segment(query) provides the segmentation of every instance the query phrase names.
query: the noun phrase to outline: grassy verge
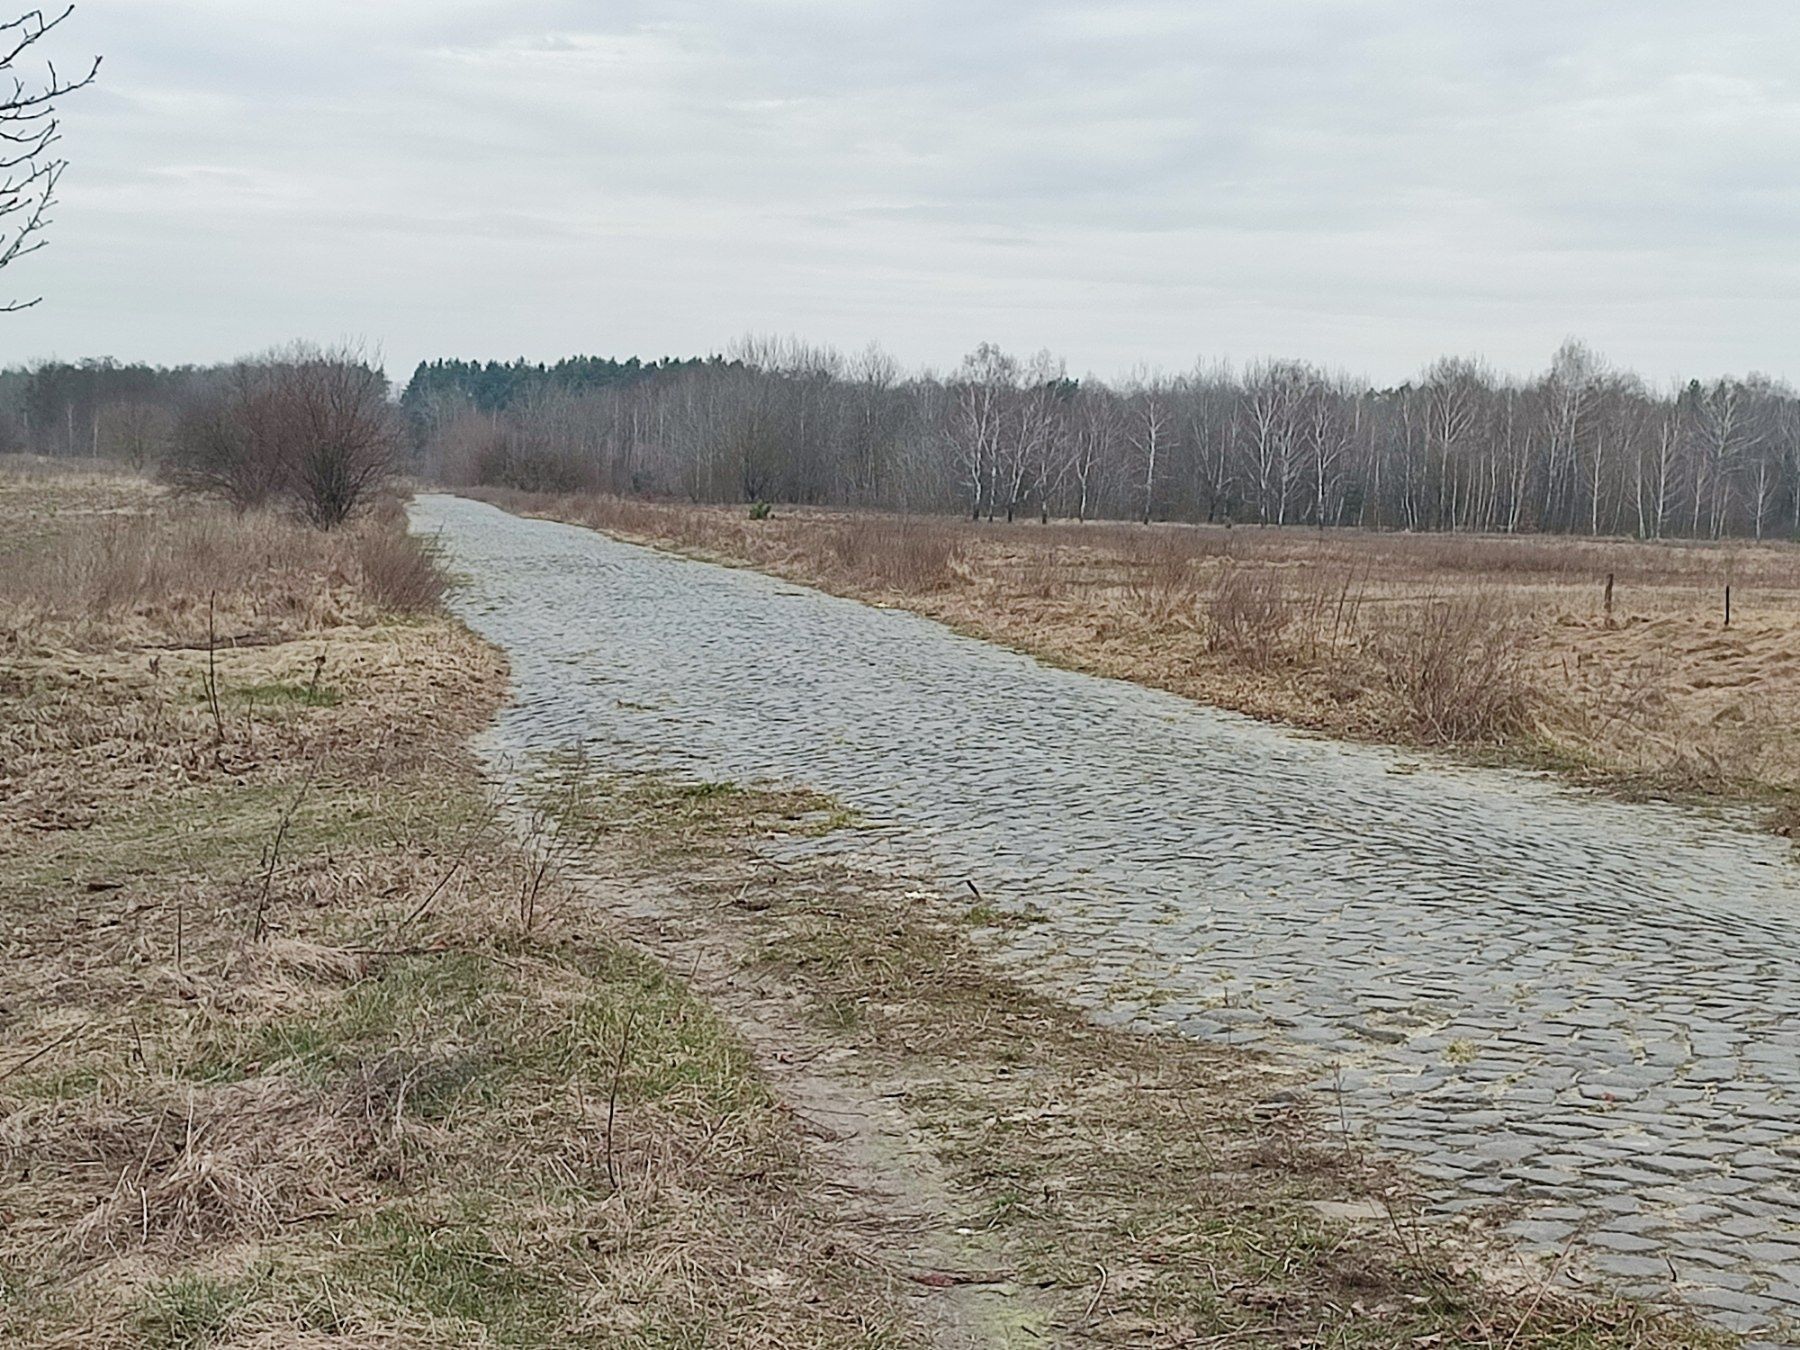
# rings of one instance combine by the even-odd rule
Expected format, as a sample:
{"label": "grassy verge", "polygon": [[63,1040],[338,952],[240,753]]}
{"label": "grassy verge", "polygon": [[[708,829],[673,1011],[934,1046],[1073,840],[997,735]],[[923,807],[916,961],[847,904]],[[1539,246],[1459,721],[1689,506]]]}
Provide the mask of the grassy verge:
{"label": "grassy verge", "polygon": [[1404,1183],[1379,1160],[1332,1131],[1268,1069],[1249,1057],[1183,1040],[1098,1027],[995,967],[973,941],[973,927],[1004,920],[827,858],[799,861],[767,842],[810,834],[834,817],[832,803],[806,794],[644,777],[607,779],[567,770],[554,796],[564,830],[607,876],[613,895],[658,897],[632,931],[641,943],[691,967],[749,1023],[777,1026],[792,1057],[813,1056],[841,1099],[898,1103],[900,1135],[925,1141],[959,1198],[954,1230],[980,1239],[949,1278],[996,1284],[1024,1332],[1004,1344],[1573,1347],[1726,1345],[1733,1342],[1628,1304],[1574,1298],[1465,1231],[1420,1223]]}
{"label": "grassy verge", "polygon": [[[1476,760],[1545,769],[1619,794],[1754,805],[1785,833],[1800,819],[1800,603],[1793,546],[1724,545],[1178,527],[978,525],[966,521],[797,511],[755,521],[740,510],[596,497],[559,497],[490,490],[480,494],[510,509],[599,528],[629,539],[766,571],[845,595],[904,607],[1059,665],[1166,689],[1210,704],[1346,738],[1413,746],[1452,747]],[[1733,586],[1734,619],[1723,626],[1724,586]]]}
{"label": "grassy verge", "polygon": [[166,500],[127,480],[0,480],[0,538],[29,541],[0,555],[0,1034],[0,1344],[24,1346],[882,1345],[907,1343],[883,1276],[843,1252],[800,1133],[728,1026],[664,968],[595,931],[533,851],[499,820],[462,742],[488,718],[505,684],[497,656],[435,611],[435,570],[389,514],[338,536]]}

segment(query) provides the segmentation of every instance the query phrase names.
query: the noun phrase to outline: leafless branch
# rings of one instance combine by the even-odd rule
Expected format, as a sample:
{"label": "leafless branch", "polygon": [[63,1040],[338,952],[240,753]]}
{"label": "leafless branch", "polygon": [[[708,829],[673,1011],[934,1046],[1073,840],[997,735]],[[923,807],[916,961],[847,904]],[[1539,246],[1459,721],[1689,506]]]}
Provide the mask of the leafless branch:
{"label": "leafless branch", "polygon": [[[45,247],[58,184],[68,162],[50,153],[60,140],[60,127],[54,101],[88,86],[96,79],[102,59],[96,56],[81,76],[70,79],[60,74],[54,62],[46,60],[43,81],[29,85],[13,71],[16,64],[73,14],[72,3],[48,18],[42,9],[34,9],[11,21],[0,24],[0,98],[0,142],[15,148],[0,157],[0,226],[0,269]],[[0,302],[0,313],[15,312],[37,305],[41,298]]]}

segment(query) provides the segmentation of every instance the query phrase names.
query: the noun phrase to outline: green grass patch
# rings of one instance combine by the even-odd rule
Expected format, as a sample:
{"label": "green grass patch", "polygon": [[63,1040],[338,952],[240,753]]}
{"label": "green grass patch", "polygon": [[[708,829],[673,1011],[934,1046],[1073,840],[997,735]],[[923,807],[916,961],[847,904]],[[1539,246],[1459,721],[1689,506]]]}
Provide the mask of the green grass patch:
{"label": "green grass patch", "polygon": [[823,794],[805,789],[710,780],[690,780],[663,773],[596,774],[580,754],[557,754],[544,757],[532,779],[529,801],[568,837],[586,839],[601,835],[626,843],[655,860],[670,861],[696,850],[710,851],[747,837],[819,838],[860,825],[861,815]]}
{"label": "green grass patch", "polygon": [[221,701],[264,709],[334,707],[341,702],[342,694],[331,686],[306,683],[277,681],[243,685],[221,685]]}
{"label": "green grass patch", "polygon": [[513,1347],[563,1345],[569,1286],[565,1272],[529,1251],[527,1236],[502,1208],[466,1197],[455,1213],[439,1217],[393,1208],[364,1219],[344,1236],[345,1265],[361,1290],[416,1314],[482,1328],[492,1344]]}
{"label": "green grass patch", "polygon": [[262,1275],[231,1279],[189,1272],[153,1284],[145,1290],[136,1309],[135,1324],[145,1350],[198,1350],[221,1343],[226,1337],[233,1317],[257,1297],[265,1280]]}

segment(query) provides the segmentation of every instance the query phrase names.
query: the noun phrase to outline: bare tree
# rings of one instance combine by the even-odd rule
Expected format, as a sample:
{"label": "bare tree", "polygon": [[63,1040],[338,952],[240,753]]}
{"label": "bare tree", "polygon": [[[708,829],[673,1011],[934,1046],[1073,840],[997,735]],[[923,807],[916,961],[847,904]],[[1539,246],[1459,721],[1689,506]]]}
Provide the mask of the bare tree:
{"label": "bare tree", "polygon": [[1347,458],[1356,434],[1359,406],[1353,398],[1347,398],[1336,382],[1323,382],[1314,391],[1310,400],[1309,430],[1312,465],[1314,523],[1321,528],[1337,522],[1341,509],[1340,464]]}
{"label": "bare tree", "polygon": [[980,519],[984,498],[990,520],[994,516],[1007,405],[1017,388],[1018,363],[992,343],[983,343],[964,360],[956,378],[958,391],[948,439],[960,466],[960,475],[969,492],[971,519]]}
{"label": "bare tree", "polygon": [[1426,398],[1426,438],[1434,459],[1426,468],[1436,474],[1434,522],[1438,528],[1454,530],[1467,524],[1468,447],[1478,426],[1483,395],[1492,384],[1478,362],[1448,356],[1435,362],[1425,373],[1423,388]]}
{"label": "bare tree", "polygon": [[1642,429],[1635,458],[1635,493],[1639,538],[1662,538],[1668,516],[1668,499],[1674,465],[1684,437],[1684,409],[1679,397],[1666,401],[1647,403],[1642,414]]}
{"label": "bare tree", "polygon": [[94,433],[96,454],[103,452],[138,469],[144,469],[160,461],[172,442],[175,421],[169,410],[156,403],[142,400],[131,400],[106,405],[96,411]]}
{"label": "bare tree", "polygon": [[173,448],[164,466],[164,474],[178,490],[220,498],[242,512],[268,504],[282,488],[285,469],[281,437],[282,415],[266,370],[247,361],[233,368],[186,408],[177,429]]}
{"label": "bare tree", "polygon": [[1047,523],[1048,513],[1047,497],[1055,471],[1054,459],[1061,441],[1061,418],[1066,369],[1046,351],[1040,351],[1023,371],[1023,387],[1017,395],[1007,445],[1007,522],[1012,522],[1017,506],[1024,498],[1024,485],[1028,479],[1039,502],[1040,518]]}
{"label": "bare tree", "polygon": [[1541,529],[1574,529],[1574,483],[1582,438],[1590,432],[1591,415],[1605,364],[1580,341],[1568,339],[1559,348],[1539,387],[1543,437],[1545,441],[1545,461],[1543,467],[1543,506],[1536,525]]}
{"label": "bare tree", "polygon": [[390,475],[399,441],[395,412],[388,400],[386,375],[351,351],[303,351],[277,371],[277,398],[287,423],[286,486],[299,512],[319,529],[332,529],[347,520]]}
{"label": "bare tree", "polygon": [[1707,536],[1719,538],[1733,505],[1735,480],[1743,461],[1760,439],[1754,416],[1754,400],[1750,388],[1742,381],[1721,378],[1709,387],[1689,386],[1695,414],[1693,427],[1696,445],[1693,467],[1691,532],[1698,538],[1704,525]]}
{"label": "bare tree", "polygon": [[[1514,381],[1470,360],[1439,361],[1399,388],[1376,389],[1297,361],[1260,362],[1243,371],[1200,366],[1176,379],[1070,380],[1047,355],[1023,363],[986,344],[946,377],[904,373],[877,352],[850,362],[788,340],[742,346],[737,358],[687,362],[616,387],[543,388],[544,367],[521,377],[537,383],[500,406],[469,401],[494,370],[460,362],[468,378],[463,402],[426,402],[464,388],[430,381],[404,401],[443,463],[484,462],[497,481],[529,471],[529,481],[725,501],[763,495],[769,500],[961,511],[990,518],[1027,509],[1082,518],[1301,521],[1416,529],[1733,534],[1800,526],[1800,393],[1755,375],[1655,392],[1574,341],[1559,349],[1547,372]],[[22,373],[21,434],[42,444],[85,446],[95,410],[147,395],[134,384],[153,373],[87,364]],[[177,387],[206,376],[189,370]]]}
{"label": "bare tree", "polygon": [[[55,99],[89,85],[97,75],[101,59],[96,57],[83,77],[64,80],[50,61],[43,82],[28,85],[15,71],[23,58],[74,11],[72,4],[50,18],[37,8],[10,22],[0,24],[0,269],[45,246],[56,188],[67,162],[53,152],[60,139],[60,125],[55,109]],[[39,303],[40,298],[0,302],[0,312],[14,312]]]}
{"label": "bare tree", "polygon": [[1074,481],[1076,492],[1075,514],[1078,521],[1086,522],[1094,507],[1106,468],[1114,461],[1122,435],[1120,409],[1115,395],[1096,382],[1081,386],[1070,440],[1068,470]]}
{"label": "bare tree", "polygon": [[1291,480],[1300,460],[1306,402],[1314,379],[1312,371],[1298,362],[1274,361],[1252,366],[1247,373],[1244,395],[1244,426],[1257,494],[1258,523],[1285,523]]}

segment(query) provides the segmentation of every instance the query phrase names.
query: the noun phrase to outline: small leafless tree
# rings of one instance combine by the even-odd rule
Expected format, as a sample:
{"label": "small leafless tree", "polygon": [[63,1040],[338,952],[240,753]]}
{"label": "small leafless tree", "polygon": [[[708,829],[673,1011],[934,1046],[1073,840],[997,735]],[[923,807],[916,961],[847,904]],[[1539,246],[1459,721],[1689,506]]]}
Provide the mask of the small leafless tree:
{"label": "small leafless tree", "polygon": [[173,438],[173,419],[169,410],[155,403],[141,400],[128,400],[105,405],[96,411],[94,437],[96,452],[122,461],[139,470],[160,462]]}
{"label": "small leafless tree", "polygon": [[294,360],[276,367],[276,400],[285,421],[287,489],[299,512],[320,529],[334,529],[356,511],[390,474],[400,443],[397,418],[388,400],[385,375],[352,352],[297,352]]}
{"label": "small leafless tree", "polygon": [[173,446],[163,468],[167,478],[180,490],[220,498],[242,512],[268,504],[282,488],[285,466],[280,434],[282,421],[267,368],[253,363],[240,363],[194,400],[179,420]]}
{"label": "small leafless tree", "polygon": [[[53,63],[46,62],[47,74],[42,83],[29,84],[15,73],[20,61],[73,12],[72,4],[50,18],[37,8],[10,22],[0,23],[0,269],[44,246],[57,184],[67,163],[52,151],[60,139],[55,100],[94,81],[101,61],[96,57],[84,76],[71,80],[60,77]],[[0,302],[0,312],[11,312],[37,305],[40,298]]]}

